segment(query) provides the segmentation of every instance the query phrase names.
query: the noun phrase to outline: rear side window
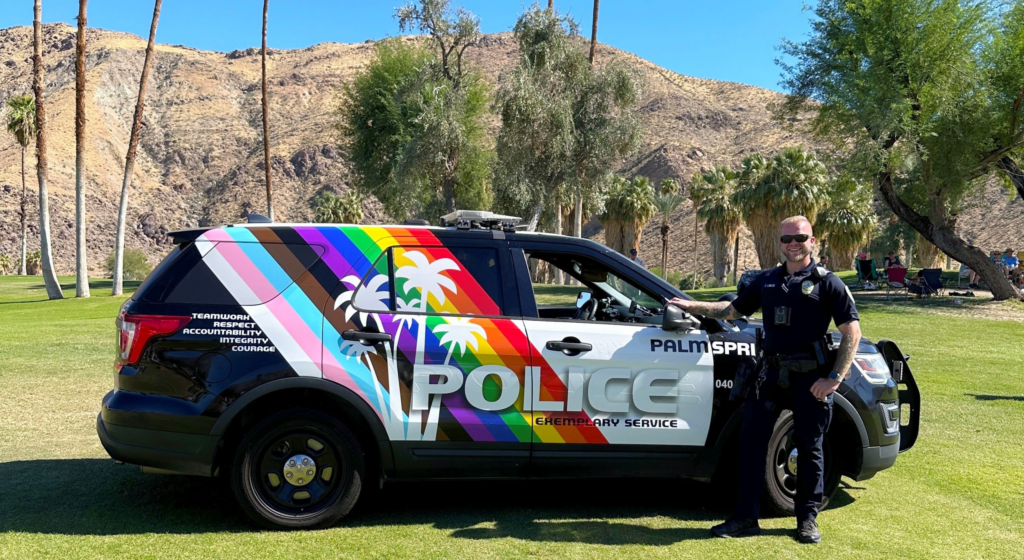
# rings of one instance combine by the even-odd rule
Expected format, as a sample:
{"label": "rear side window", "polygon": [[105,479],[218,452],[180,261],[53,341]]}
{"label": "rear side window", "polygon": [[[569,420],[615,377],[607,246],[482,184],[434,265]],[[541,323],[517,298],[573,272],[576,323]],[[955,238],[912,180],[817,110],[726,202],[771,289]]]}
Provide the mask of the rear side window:
{"label": "rear side window", "polygon": [[279,295],[321,257],[323,250],[318,246],[299,244],[244,242],[235,243],[221,241],[213,244],[203,256],[194,243],[181,250],[181,254],[163,270],[154,271],[152,284],[139,297],[144,301],[156,303],[210,305],[257,305],[268,302]]}
{"label": "rear side window", "polygon": [[489,247],[392,247],[381,256],[363,279],[354,298],[357,308],[369,311],[415,312],[444,315],[475,315],[498,316],[506,315],[502,292],[502,279],[497,250]]}

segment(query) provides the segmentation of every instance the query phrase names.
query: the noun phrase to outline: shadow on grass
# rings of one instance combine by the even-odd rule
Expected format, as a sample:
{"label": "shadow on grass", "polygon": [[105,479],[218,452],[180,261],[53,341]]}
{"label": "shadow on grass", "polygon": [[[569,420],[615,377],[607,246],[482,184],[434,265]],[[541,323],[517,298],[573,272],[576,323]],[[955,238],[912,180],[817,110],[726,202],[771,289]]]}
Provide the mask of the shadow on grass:
{"label": "shadow on grass", "polygon": [[[542,542],[571,542],[614,545],[628,544],[669,545],[683,540],[708,538],[708,528],[728,516],[732,501],[715,486],[684,480],[622,480],[392,482],[368,498],[340,526],[353,528],[398,525],[430,525],[464,539],[514,538]],[[0,532],[109,535],[150,533],[173,534],[258,531],[240,512],[224,479],[143,474],[135,466],[115,465],[110,459],[24,460],[0,464],[0,504]],[[700,527],[653,527],[630,520],[659,517],[698,523]],[[834,499],[831,508],[841,507],[854,501],[844,488]],[[791,537],[790,529],[768,529],[764,535]]]}
{"label": "shadow on grass", "polygon": [[965,396],[971,396],[980,401],[1007,401],[1024,402],[1024,396],[993,395],[971,394],[965,394]]}
{"label": "shadow on grass", "polygon": [[[41,292],[39,296],[32,299],[28,299],[15,301],[1,301],[0,305],[33,303],[44,302],[48,300],[45,291],[45,285],[40,278],[38,283],[21,286],[18,287],[25,290],[37,290]],[[88,282],[93,296],[109,296],[113,284],[112,279],[92,279]],[[75,297],[75,293],[76,285],[74,281],[61,283],[61,288],[64,293],[65,299],[71,299]],[[141,283],[141,281],[123,281],[123,291],[125,295],[129,295],[133,293]]]}

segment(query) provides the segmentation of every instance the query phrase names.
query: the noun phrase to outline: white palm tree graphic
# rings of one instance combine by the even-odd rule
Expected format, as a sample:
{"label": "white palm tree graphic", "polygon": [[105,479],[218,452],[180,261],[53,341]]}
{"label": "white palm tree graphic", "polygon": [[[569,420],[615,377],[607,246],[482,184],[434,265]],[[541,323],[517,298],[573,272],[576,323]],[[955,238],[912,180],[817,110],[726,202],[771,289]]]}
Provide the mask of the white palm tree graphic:
{"label": "white palm tree graphic", "polygon": [[370,279],[366,284],[361,285],[361,281],[358,277],[350,275],[343,278],[342,282],[351,288],[339,296],[335,303],[334,310],[346,304],[344,314],[345,320],[349,322],[353,315],[357,315],[362,326],[368,326],[368,321],[371,317],[381,327],[379,317],[369,312],[376,311],[388,311],[389,292],[386,288],[381,290],[388,280],[387,274],[380,274]]}
{"label": "white palm tree graphic", "polygon": [[480,325],[472,323],[472,317],[454,317],[446,319],[446,323],[434,327],[434,333],[442,335],[439,340],[440,345],[445,346],[450,345],[445,364],[449,364],[454,350],[458,347],[460,356],[464,356],[468,344],[474,351],[478,350],[477,336],[486,341],[487,337],[485,329]]}
{"label": "white palm tree graphic", "polygon": [[[481,325],[473,323],[471,317],[453,317],[445,319],[445,323],[435,326],[433,330],[434,334],[440,336],[439,341],[440,345],[449,347],[445,362],[446,365],[450,364],[451,358],[454,351],[458,347],[460,356],[464,356],[468,346],[475,351],[479,349],[478,338],[487,341],[486,331]],[[436,395],[431,403],[423,436],[428,441],[436,439],[436,433],[441,401],[441,395]]]}
{"label": "white palm tree graphic", "polygon": [[[396,278],[405,278],[404,290],[407,294],[412,288],[419,291],[419,312],[427,312],[429,298],[433,297],[442,306],[446,300],[445,289],[457,294],[457,287],[453,280],[442,273],[448,270],[461,270],[456,262],[448,258],[437,259],[432,262],[421,251],[407,251],[402,254],[413,264],[400,267],[395,271]],[[419,327],[417,336],[415,364],[423,365],[426,333],[426,318],[422,317],[416,320]],[[422,412],[410,412],[406,439],[420,439],[424,437],[420,430]]]}
{"label": "white palm tree graphic", "polygon": [[[360,342],[344,340],[341,344],[339,348],[342,355],[348,357],[361,361],[369,369],[378,402],[378,407],[382,413],[385,411],[384,400],[384,391],[376,375],[372,362],[367,355],[375,353],[374,347],[365,345]],[[389,422],[387,427],[390,435],[392,429]],[[395,415],[392,410],[392,417]]]}

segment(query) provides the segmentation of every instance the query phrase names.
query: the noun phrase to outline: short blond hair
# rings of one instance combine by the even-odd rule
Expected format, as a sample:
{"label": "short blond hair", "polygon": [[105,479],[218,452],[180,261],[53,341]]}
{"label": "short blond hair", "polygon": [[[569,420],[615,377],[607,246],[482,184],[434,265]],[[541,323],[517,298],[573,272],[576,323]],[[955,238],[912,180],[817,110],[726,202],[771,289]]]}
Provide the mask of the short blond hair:
{"label": "short blond hair", "polygon": [[780,224],[780,228],[785,225],[790,224],[798,224],[807,223],[808,226],[814,228],[809,220],[809,219],[801,215],[785,218]]}

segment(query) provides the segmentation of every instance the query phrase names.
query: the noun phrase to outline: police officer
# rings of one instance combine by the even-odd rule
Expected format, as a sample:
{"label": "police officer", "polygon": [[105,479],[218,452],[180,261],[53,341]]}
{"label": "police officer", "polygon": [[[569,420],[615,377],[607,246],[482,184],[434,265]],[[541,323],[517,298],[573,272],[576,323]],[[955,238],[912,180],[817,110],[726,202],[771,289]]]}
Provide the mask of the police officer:
{"label": "police officer", "polygon": [[[861,337],[858,315],[850,292],[839,278],[814,263],[812,258],[815,242],[810,222],[804,216],[795,216],[782,221],[780,229],[780,247],[786,263],[759,275],[733,302],[698,302],[676,298],[668,302],[691,313],[722,319],[736,319],[762,309],[764,322],[763,369],[754,378],[754,387],[744,405],[739,474],[739,499],[733,516],[710,531],[715,537],[739,537],[759,534],[759,503],[766,475],[765,463],[770,439],[777,418],[783,407],[793,411],[798,454],[796,499],[797,539],[803,543],[819,543],[821,538],[816,522],[823,495],[823,438],[831,420],[833,394],[847,375]],[[843,335],[835,356],[823,355],[825,335],[832,320]]]}

